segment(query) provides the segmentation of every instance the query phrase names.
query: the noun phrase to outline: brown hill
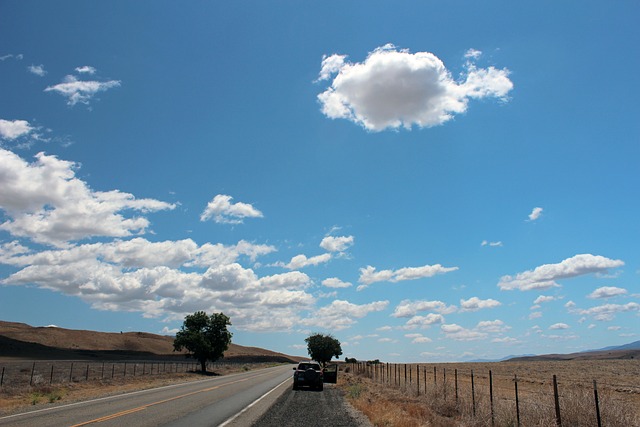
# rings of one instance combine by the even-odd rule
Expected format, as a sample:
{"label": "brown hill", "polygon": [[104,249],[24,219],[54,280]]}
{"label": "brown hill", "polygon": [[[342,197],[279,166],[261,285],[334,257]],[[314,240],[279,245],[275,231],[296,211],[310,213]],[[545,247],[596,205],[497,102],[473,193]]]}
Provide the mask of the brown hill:
{"label": "brown hill", "polygon": [[[22,323],[0,321],[0,358],[49,360],[54,359],[92,359],[139,358],[150,359],[184,358],[185,354],[173,352],[173,337],[141,332],[108,333],[83,330],[74,330],[55,327],[35,327]],[[232,343],[225,353],[225,359],[248,361],[272,361],[295,362],[300,358],[260,348],[243,346]]]}

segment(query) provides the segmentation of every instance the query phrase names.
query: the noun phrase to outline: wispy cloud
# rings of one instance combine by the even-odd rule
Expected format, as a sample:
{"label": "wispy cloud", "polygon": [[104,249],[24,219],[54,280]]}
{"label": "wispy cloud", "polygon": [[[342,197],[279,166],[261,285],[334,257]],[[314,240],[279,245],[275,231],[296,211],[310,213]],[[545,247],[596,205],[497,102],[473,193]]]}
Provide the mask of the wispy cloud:
{"label": "wispy cloud", "polygon": [[497,286],[502,290],[512,290],[517,289],[523,291],[541,289],[546,289],[559,286],[556,280],[571,278],[589,274],[601,272],[624,265],[624,261],[610,259],[605,257],[588,254],[579,254],[555,264],[546,264],[538,267],[533,270],[526,271],[513,276],[508,275],[501,278]]}
{"label": "wispy cloud", "polygon": [[[73,106],[79,103],[88,104],[97,93],[106,91],[121,85],[120,80],[109,80],[105,81],[89,80],[79,80],[75,75],[67,75],[61,83],[45,88],[44,92],[55,92],[67,98],[67,104]],[[95,69],[92,68],[93,72],[82,71],[89,74],[95,73]],[[85,66],[79,69],[85,69]]]}
{"label": "wispy cloud", "polygon": [[627,294],[628,292],[626,289],[617,287],[600,287],[588,295],[587,298],[594,299],[603,299],[610,298]]}
{"label": "wispy cloud", "polygon": [[27,67],[27,70],[31,73],[36,75],[42,77],[47,73],[42,64],[38,65],[31,65]]}
{"label": "wispy cloud", "polygon": [[407,267],[396,270],[386,270],[376,271],[375,267],[369,266],[360,269],[360,277],[358,281],[362,284],[356,289],[362,290],[374,283],[383,281],[396,282],[411,280],[434,276],[438,274],[443,274],[458,270],[458,267],[444,267],[438,263],[434,265],[427,265],[419,267]]}
{"label": "wispy cloud", "polygon": [[[318,81],[329,80],[335,75],[329,88],[318,96],[324,114],[330,118],[343,118],[358,124],[371,131],[381,131],[385,129],[438,126],[466,111],[470,99],[495,98],[505,101],[514,84],[508,77],[510,73],[508,69],[478,68],[470,61],[465,64],[466,70],[460,81],[454,81],[450,72],[439,58],[429,52],[410,53],[391,44],[374,49],[363,62],[357,63],[348,62],[345,55],[334,54],[323,58]],[[477,56],[476,51],[466,56],[470,60]]]}
{"label": "wispy cloud", "polygon": [[503,305],[498,301],[493,299],[489,299],[483,300],[477,297],[473,297],[466,300],[461,299],[460,302],[461,311],[477,311],[481,309],[494,308]]}
{"label": "wispy cloud", "polygon": [[217,223],[226,224],[241,224],[245,218],[263,218],[262,212],[255,208],[250,204],[238,202],[239,203],[232,203],[232,196],[220,194],[214,197],[207,205],[199,218],[202,222],[212,219]]}
{"label": "wispy cloud", "polygon": [[528,216],[528,220],[531,221],[535,221],[539,219],[542,216],[543,212],[543,208],[539,207],[535,207],[532,211]]}
{"label": "wispy cloud", "polygon": [[322,281],[322,285],[326,287],[333,288],[347,288],[352,286],[352,283],[348,282],[345,282],[339,279],[334,277],[335,278],[328,278]]}
{"label": "wispy cloud", "polygon": [[329,252],[343,252],[354,244],[354,236],[336,236],[338,237],[330,236],[326,236],[321,242],[319,246]]}

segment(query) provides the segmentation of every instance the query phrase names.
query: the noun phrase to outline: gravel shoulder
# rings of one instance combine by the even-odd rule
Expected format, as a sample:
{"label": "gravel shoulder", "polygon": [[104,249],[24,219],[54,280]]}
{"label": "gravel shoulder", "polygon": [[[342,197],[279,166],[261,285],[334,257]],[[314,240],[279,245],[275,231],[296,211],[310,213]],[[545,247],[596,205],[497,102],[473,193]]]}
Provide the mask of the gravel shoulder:
{"label": "gravel shoulder", "polygon": [[254,423],[252,427],[297,427],[302,425],[310,427],[324,427],[328,426],[343,427],[368,427],[372,425],[365,416],[355,409],[346,401],[343,391],[333,384],[325,384],[324,391],[318,391],[306,389],[298,390],[289,389]]}

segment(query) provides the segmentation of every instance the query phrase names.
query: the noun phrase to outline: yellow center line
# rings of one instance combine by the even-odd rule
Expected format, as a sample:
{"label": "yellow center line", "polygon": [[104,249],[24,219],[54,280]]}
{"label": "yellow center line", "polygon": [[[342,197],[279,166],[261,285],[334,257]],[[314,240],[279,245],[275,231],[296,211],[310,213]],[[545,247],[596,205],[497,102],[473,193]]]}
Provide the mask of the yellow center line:
{"label": "yellow center line", "polygon": [[134,408],[126,410],[116,413],[81,423],[70,426],[73,427],[79,427],[94,423],[99,423],[144,410],[150,407],[162,404],[201,393],[207,392],[221,388],[221,387],[243,382],[253,379],[257,377],[266,375],[268,373],[263,373],[250,377],[215,386],[208,388],[176,396],[170,398],[147,404]]}

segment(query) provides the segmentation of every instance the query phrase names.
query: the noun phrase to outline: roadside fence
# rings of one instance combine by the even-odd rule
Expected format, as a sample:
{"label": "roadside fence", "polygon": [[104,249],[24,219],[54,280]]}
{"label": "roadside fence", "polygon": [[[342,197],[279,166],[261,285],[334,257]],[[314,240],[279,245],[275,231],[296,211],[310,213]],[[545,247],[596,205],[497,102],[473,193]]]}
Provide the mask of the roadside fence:
{"label": "roadside fence", "polygon": [[474,425],[501,426],[547,425],[566,426],[623,426],[640,425],[640,414],[637,407],[625,399],[623,395],[640,395],[640,382],[630,377],[630,384],[599,384],[595,379],[589,382],[581,381],[559,381],[555,374],[546,380],[518,376],[495,375],[491,370],[482,373],[472,370],[447,369],[442,367],[418,365],[358,362],[350,364],[352,373],[366,377],[377,383],[398,389],[412,396],[425,398],[431,408],[442,415],[463,417],[476,420]]}
{"label": "roadside fence", "polygon": [[[21,362],[8,362],[0,364],[0,390],[8,388],[19,388],[81,382],[106,380],[110,379],[158,375],[165,375],[189,372],[200,370],[200,363],[195,361],[178,362],[174,361],[155,361],[151,360],[139,361],[43,361]],[[207,370],[213,370],[239,362],[219,361],[214,363],[207,363]]]}

